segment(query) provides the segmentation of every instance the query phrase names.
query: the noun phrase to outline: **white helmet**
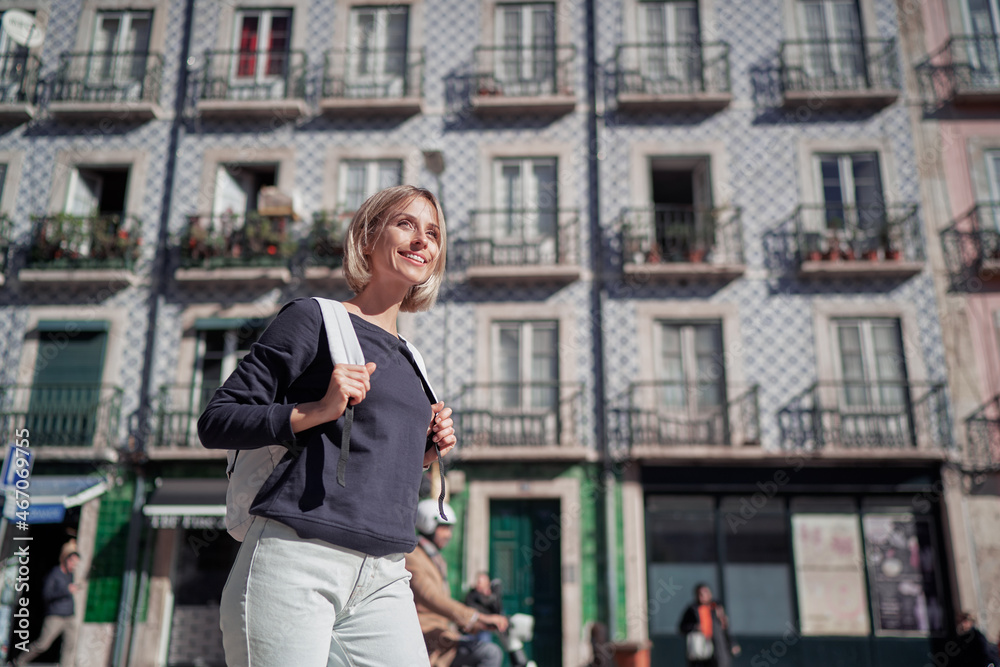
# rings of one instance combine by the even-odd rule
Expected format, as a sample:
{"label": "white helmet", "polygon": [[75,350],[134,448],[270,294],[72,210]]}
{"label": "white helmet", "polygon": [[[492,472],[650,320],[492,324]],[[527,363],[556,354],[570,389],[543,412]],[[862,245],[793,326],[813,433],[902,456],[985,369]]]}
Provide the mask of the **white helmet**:
{"label": "white helmet", "polygon": [[456,514],[447,502],[443,503],[444,512],[447,519],[442,519],[439,513],[438,502],[436,499],[424,499],[418,503],[416,517],[416,528],[419,533],[429,536],[433,534],[438,525],[454,525]]}

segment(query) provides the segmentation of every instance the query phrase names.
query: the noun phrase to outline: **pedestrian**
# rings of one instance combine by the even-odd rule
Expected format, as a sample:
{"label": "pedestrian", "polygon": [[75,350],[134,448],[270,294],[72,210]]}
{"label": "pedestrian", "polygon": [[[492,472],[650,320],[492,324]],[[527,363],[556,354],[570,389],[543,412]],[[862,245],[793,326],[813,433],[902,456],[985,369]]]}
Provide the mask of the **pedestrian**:
{"label": "pedestrian", "polygon": [[740,647],[734,643],[729,633],[728,619],[721,604],[714,601],[712,592],[708,584],[700,583],[695,586],[695,601],[684,610],[678,629],[685,637],[687,663],[689,667],[729,667],[732,657],[740,654]]}
{"label": "pedestrian", "polygon": [[413,575],[410,581],[423,634],[433,667],[500,667],[503,661],[503,652],[498,645],[481,639],[478,633],[494,630],[505,632],[508,626],[507,618],[499,614],[485,613],[451,598],[447,574],[447,565],[440,553],[451,540],[455,515],[449,505],[445,504],[445,520],[439,515],[436,501],[427,498],[418,504],[416,527],[420,534],[417,548],[405,556],[406,569]]}
{"label": "pedestrian", "polygon": [[[226,662],[230,667],[427,666],[428,662],[404,565],[404,554],[416,546],[415,516],[422,470],[456,443],[450,408],[430,402],[431,393],[406,342],[398,336],[397,314],[431,308],[444,276],[446,237],[443,213],[432,192],[411,186],[396,186],[374,194],[358,210],[347,227],[343,271],[355,296],[345,303],[367,364],[333,366],[319,303],[314,299],[298,299],[286,305],[211,400],[198,423],[201,440],[209,448],[252,449],[281,443],[300,454],[286,453],[262,486],[249,510],[253,518],[225,587],[220,608]],[[348,402],[354,407],[348,448],[340,449]]]}
{"label": "pedestrian", "polygon": [[15,657],[11,664],[18,666],[28,663],[47,651],[56,639],[62,635],[61,658],[60,664],[64,667],[71,665],[73,661],[77,635],[77,627],[75,623],[75,607],[73,595],[78,589],[78,584],[74,583],[74,573],[80,560],[79,552],[62,550],[59,564],[48,573],[43,583],[42,594],[45,607],[45,613],[39,637],[27,647],[27,651]]}
{"label": "pedestrian", "polygon": [[974,615],[968,612],[961,612],[956,617],[959,651],[956,661],[957,667],[979,667],[1000,666],[997,646],[990,643],[986,637],[976,626],[976,620]]}

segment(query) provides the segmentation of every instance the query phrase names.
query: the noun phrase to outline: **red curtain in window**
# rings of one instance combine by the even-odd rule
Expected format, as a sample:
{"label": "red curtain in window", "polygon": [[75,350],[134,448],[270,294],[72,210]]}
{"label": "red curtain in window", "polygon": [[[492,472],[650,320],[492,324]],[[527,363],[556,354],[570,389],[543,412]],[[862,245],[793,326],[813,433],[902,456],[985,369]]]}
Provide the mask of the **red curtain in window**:
{"label": "red curtain in window", "polygon": [[238,58],[237,76],[244,77],[250,77],[254,76],[256,67],[256,55],[258,39],[259,25],[259,17],[255,16],[248,16],[243,19],[240,35],[240,43]]}
{"label": "red curtain in window", "polygon": [[272,16],[270,38],[268,48],[268,63],[266,73],[271,76],[284,76],[286,72],[289,46],[290,16]]}

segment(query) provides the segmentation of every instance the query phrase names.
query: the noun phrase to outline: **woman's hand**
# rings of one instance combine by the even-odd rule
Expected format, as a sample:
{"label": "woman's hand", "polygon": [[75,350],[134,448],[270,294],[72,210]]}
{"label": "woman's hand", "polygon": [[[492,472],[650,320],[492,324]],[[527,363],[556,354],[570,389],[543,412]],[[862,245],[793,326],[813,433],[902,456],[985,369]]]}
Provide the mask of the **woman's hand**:
{"label": "woman's hand", "polygon": [[[444,406],[443,401],[432,405],[434,416],[427,430],[427,434],[435,444],[442,456],[446,455],[454,446],[457,442],[453,425],[452,414],[452,409]],[[423,466],[428,466],[438,458],[434,447],[425,451]]]}
{"label": "woman's hand", "polygon": [[293,432],[297,433],[310,428],[339,419],[344,413],[348,404],[355,405],[363,401],[371,387],[370,377],[377,367],[373,361],[364,365],[338,364],[334,367],[326,394],[318,401],[298,404],[293,410],[290,420]]}

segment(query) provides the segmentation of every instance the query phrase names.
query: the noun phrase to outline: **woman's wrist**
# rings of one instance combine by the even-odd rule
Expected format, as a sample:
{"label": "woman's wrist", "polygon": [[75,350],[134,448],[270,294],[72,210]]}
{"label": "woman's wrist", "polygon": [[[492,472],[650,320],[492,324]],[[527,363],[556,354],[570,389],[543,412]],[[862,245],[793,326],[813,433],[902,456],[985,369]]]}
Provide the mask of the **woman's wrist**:
{"label": "woman's wrist", "polygon": [[473,611],[472,616],[463,628],[466,632],[471,631],[480,617],[479,611]]}

